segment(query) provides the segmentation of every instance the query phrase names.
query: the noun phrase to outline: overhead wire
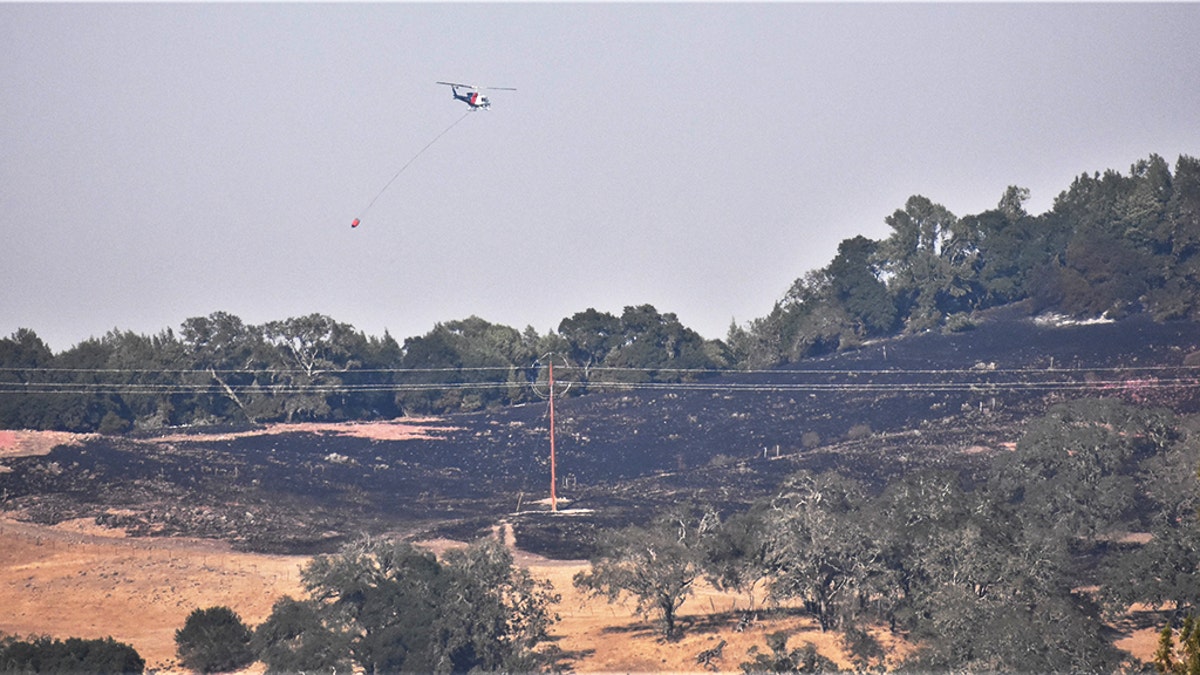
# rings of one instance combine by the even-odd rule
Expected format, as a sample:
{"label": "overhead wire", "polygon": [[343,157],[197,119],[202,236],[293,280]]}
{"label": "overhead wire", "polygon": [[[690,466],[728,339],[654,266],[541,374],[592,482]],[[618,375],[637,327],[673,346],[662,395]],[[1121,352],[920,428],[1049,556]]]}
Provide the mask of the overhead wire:
{"label": "overhead wire", "polygon": [[[1200,366],[1164,366],[1040,368],[1028,367],[1012,368],[781,370],[731,370],[613,367],[588,369],[589,374],[608,376],[579,378],[579,368],[566,368],[560,384],[585,386],[592,390],[631,391],[681,391],[723,393],[865,393],[896,394],[1022,391],[1148,389],[1180,389],[1200,386]],[[226,389],[236,392],[256,392],[273,395],[507,389],[532,385],[532,378],[512,379],[511,375],[529,369],[515,366],[427,368],[386,368],[343,370],[273,369],[268,368],[159,370],[139,368],[24,368],[9,366],[0,368],[0,394],[78,394],[155,395],[218,393]],[[484,375],[491,373],[511,377],[476,380],[459,378],[428,382],[402,381],[405,376],[454,375]],[[388,381],[362,382],[345,381],[360,375],[389,375]],[[95,381],[83,382],[60,379],[54,376],[94,375]],[[679,381],[649,381],[650,376],[679,375]],[[266,379],[299,375],[311,381],[272,381]],[[250,383],[227,381],[238,375],[254,378]],[[620,375],[640,377],[636,380],[611,379]],[[120,376],[131,381],[112,381],[109,376]],[[146,374],[154,374],[159,381],[146,381]],[[187,382],[189,375],[204,381]],[[695,379],[704,374],[716,379]]]}
{"label": "overhead wire", "polygon": [[[917,368],[831,369],[796,369],[787,367],[770,369],[667,368],[659,367],[587,367],[587,372],[602,372],[648,374],[708,375],[725,376],[752,374],[788,375],[793,374],[820,375],[848,375],[852,376],[877,375],[1034,373],[1054,373],[1162,371],[1190,371],[1200,373],[1200,365],[1160,365],[1156,366],[1115,366],[1027,367],[1005,368],[975,367],[933,369]],[[53,373],[112,373],[125,374],[148,373],[211,374],[248,374],[267,373],[290,374],[311,372],[315,374],[383,374],[473,372],[504,372],[529,369],[533,366],[502,365],[498,366],[471,366],[319,369],[266,367],[252,368],[97,368],[38,366],[0,366],[0,372]],[[586,370],[578,366],[559,367],[563,370]]]}

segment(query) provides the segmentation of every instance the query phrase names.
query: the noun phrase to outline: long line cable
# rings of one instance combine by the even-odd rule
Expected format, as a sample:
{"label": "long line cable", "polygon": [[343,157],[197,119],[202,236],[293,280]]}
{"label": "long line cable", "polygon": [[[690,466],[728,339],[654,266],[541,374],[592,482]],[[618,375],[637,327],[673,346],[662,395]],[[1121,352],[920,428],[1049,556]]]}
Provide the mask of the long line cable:
{"label": "long line cable", "polygon": [[392,177],[374,197],[360,215],[353,220],[351,227],[357,227],[376,202],[388,189],[403,172],[417,160],[420,156],[440,139],[467,117],[473,110],[469,110],[442,131],[423,147],[401,167],[396,172]]}
{"label": "long line cable", "polygon": [[[925,368],[849,369],[803,369],[791,368],[763,369],[672,368],[650,367],[591,367],[586,370],[595,373],[662,374],[689,375],[734,376],[765,374],[780,377],[804,375],[845,376],[977,375],[1012,373],[1017,374],[1037,374],[1108,373],[1173,371],[1200,373],[1200,365],[1154,365],[1150,366],[1100,366],[984,368],[973,367],[933,369]],[[100,368],[78,367],[0,366],[0,373],[127,374],[253,374],[263,373],[284,374],[309,373],[308,369],[267,367],[253,368]],[[517,365],[473,366],[386,368],[316,369],[311,374],[395,374],[430,373],[506,372],[523,368]],[[578,368],[568,366],[563,369],[569,372]]]}
{"label": "long line cable", "polygon": [[[944,374],[928,373],[923,377],[905,382],[839,381],[814,382],[796,381],[731,381],[629,382],[595,379],[573,382],[568,377],[563,383],[585,385],[594,390],[624,391],[641,390],[708,392],[715,394],[752,393],[857,393],[902,394],[966,392],[983,393],[1053,391],[1102,391],[1184,389],[1200,389],[1200,379],[1189,369],[1185,368],[1179,373],[1160,378],[1130,380],[1121,378],[1114,371],[1105,379],[1091,377],[1043,380],[1010,379],[961,381],[944,376],[955,372],[947,370]],[[518,382],[493,380],[473,381],[455,380],[436,382],[373,382],[361,383],[315,380],[310,382],[259,382],[247,383],[227,382],[221,386],[238,391],[279,395],[296,394],[506,389],[522,385]],[[201,393],[219,390],[214,382],[60,382],[36,381],[0,382],[0,395],[57,394],[168,394]],[[319,375],[337,375],[346,373],[323,373]]]}
{"label": "long line cable", "polygon": [[[897,393],[970,392],[981,393],[1064,390],[1117,391],[1124,389],[1200,389],[1200,381],[1188,380],[1134,382],[1107,380],[1095,381],[963,383],[923,382],[878,384],[744,383],[711,383],[679,382],[673,383],[592,381],[585,383],[592,389],[623,390],[692,391],[722,393],[750,392],[765,393],[807,393],[828,392],[851,393]],[[343,383],[319,384],[226,384],[232,390],[277,395],[290,394],[508,389],[517,385],[511,382],[472,382],[347,384]],[[0,394],[168,394],[199,393],[224,390],[213,383],[182,384],[124,383],[0,383]]]}

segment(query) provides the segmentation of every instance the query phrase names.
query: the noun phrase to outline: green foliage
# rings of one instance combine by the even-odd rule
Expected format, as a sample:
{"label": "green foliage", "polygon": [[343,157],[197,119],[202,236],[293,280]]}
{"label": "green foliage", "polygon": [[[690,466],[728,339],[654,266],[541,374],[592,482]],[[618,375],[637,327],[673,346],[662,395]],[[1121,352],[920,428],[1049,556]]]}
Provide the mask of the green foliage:
{"label": "green foliage", "polygon": [[464,672],[470,670],[531,670],[539,664],[532,648],[545,639],[550,625],[557,619],[547,609],[555,597],[548,584],[535,581],[527,571],[514,567],[510,553],[496,541],[481,541],[464,551],[448,554],[445,562],[406,543],[361,540],[344,548],[337,555],[316,557],[303,571],[303,579],[311,597],[313,616],[298,612],[304,621],[297,631],[305,644],[331,645],[328,652],[322,651],[321,668],[346,659],[368,672]]}
{"label": "green foliage", "polygon": [[909,198],[903,210],[898,210],[884,220],[893,230],[892,235],[882,243],[881,254],[885,263],[884,269],[891,276],[890,286],[907,315],[906,331],[914,333],[939,326],[948,310],[962,308],[960,300],[969,294],[974,252],[963,236],[958,218],[944,207],[920,195]]}
{"label": "green foliage", "polygon": [[64,641],[43,636],[26,640],[0,636],[0,673],[59,673],[63,674],[90,673],[98,675],[112,674],[143,673],[145,666],[144,661],[132,646],[117,642],[110,637],[103,639],[91,639],[69,638]]}
{"label": "green foliage", "polygon": [[1056,200],[1052,211],[1033,217],[1024,209],[1030,191],[1009,185],[995,209],[959,218],[927,197],[915,195],[885,220],[892,233],[878,242],[859,237],[844,241],[830,266],[801,275],[768,315],[731,329],[726,340],[741,366],[755,368],[793,361],[834,349],[853,347],[863,335],[887,334],[901,327],[909,333],[936,329],[951,321],[950,330],[965,329],[971,311],[1031,298],[1034,311],[1055,311],[1078,316],[1121,316],[1144,310],[1161,320],[1200,317],[1200,160],[1180,155],[1173,174],[1163,158],[1153,155],[1132,165],[1127,176],[1114,171],[1079,176]]}
{"label": "green foliage", "polygon": [[[908,476],[888,486],[878,507],[889,568],[895,572],[894,602],[883,614],[922,645],[908,665],[924,670],[1112,671],[1122,659],[1104,632],[1100,609],[1091,595],[1077,591],[1084,557],[1079,555],[1138,522],[1141,514],[1159,512],[1144,496],[1166,500],[1168,493],[1180,498],[1177,481],[1147,489],[1155,480],[1176,475],[1178,462],[1163,461],[1183,448],[1177,420],[1161,411],[1144,410],[1108,400],[1082,400],[1058,406],[1029,424],[1014,453],[1002,455],[981,487],[967,492],[956,476],[936,473]],[[1152,601],[1164,585],[1183,590],[1196,564],[1166,553],[1180,532],[1155,533],[1158,544],[1108,556],[1118,568],[1105,572],[1102,594],[1123,611],[1130,603]],[[1174,565],[1183,568],[1172,576],[1163,573]]]}
{"label": "green foliage", "polygon": [[[0,384],[6,389],[20,387],[31,378],[23,370],[48,367],[52,365],[53,354],[46,344],[31,330],[22,328],[7,338],[0,339]],[[43,394],[15,395],[0,395],[0,426],[7,428],[57,428],[55,421],[44,416],[43,411],[51,402],[50,397]]]}
{"label": "green foliage", "polygon": [[1158,645],[1153,658],[1154,667],[1157,672],[1166,675],[1200,675],[1200,622],[1190,615],[1184,619],[1176,639],[1176,632],[1169,625],[1164,627],[1160,633]]}
{"label": "green foliage", "polygon": [[751,609],[755,604],[755,588],[763,579],[762,573],[766,569],[768,557],[771,552],[766,522],[768,513],[766,508],[753,508],[744,512],[734,513],[710,529],[701,544],[702,565],[707,579],[717,588],[734,590],[749,594]]}
{"label": "green foliage", "polygon": [[1200,465],[1200,440],[1190,435],[1174,441],[1159,454],[1142,462],[1137,477],[1146,499],[1145,515],[1138,524],[1138,529],[1150,533],[1150,540],[1144,544],[1124,546],[1114,551],[1104,569],[1104,601],[1113,612],[1119,612],[1136,601],[1160,608],[1170,608],[1175,618],[1200,606],[1200,590],[1195,582],[1200,566],[1200,519],[1196,515],[1200,500],[1200,483],[1196,479],[1196,467]]}
{"label": "green foliage", "polygon": [[331,416],[333,400],[325,393],[329,388],[344,385],[343,373],[361,365],[360,356],[366,353],[366,338],[348,325],[336,322],[328,316],[313,314],[308,316],[266,323],[261,329],[265,355],[271,370],[262,383],[268,391],[293,390],[286,396],[259,396],[261,403],[255,414],[260,417],[282,417],[287,421],[326,419]]}
{"label": "green foliage", "polygon": [[123,433],[129,430],[132,426],[132,422],[114,411],[111,410],[105,413],[97,427],[97,431],[101,434],[105,434],[114,435]]}
{"label": "green foliage", "polygon": [[837,255],[827,268],[830,283],[831,299],[842,308],[854,323],[854,333],[859,336],[866,336],[888,334],[896,327],[897,310],[891,294],[881,278],[882,272],[878,265],[878,244],[862,236],[858,236],[839,243]]}
{"label": "green foliage", "polygon": [[[835,474],[797,473],[768,503],[728,518],[711,530],[702,549],[705,574],[721,587],[745,589],[765,579],[774,599],[798,599],[826,630],[839,630],[859,669],[882,667],[884,656],[864,628],[883,623],[918,645],[903,667],[923,671],[1111,672],[1127,665],[1108,634],[1098,599],[1123,612],[1134,602],[1189,608],[1200,602],[1193,583],[1200,566],[1200,528],[1194,515],[1200,500],[1194,467],[1200,460],[1200,448],[1172,414],[1107,400],[1082,400],[1058,405],[1029,424],[1015,451],[998,455],[994,468],[966,477],[947,472],[922,472],[900,476],[877,495],[865,485]],[[743,668],[761,672],[796,664],[783,635]],[[1147,544],[1113,544],[1126,531],[1150,526],[1153,535]],[[1099,594],[1082,589],[1084,579],[1102,584]]]}
{"label": "green foliage", "polygon": [[434,625],[439,616],[436,602],[445,593],[446,580],[435,557],[407,545],[372,544],[363,541],[359,546],[345,549],[336,556],[322,556],[315,559],[305,568],[303,579],[312,599],[316,602],[327,625],[348,637],[352,659],[369,672],[433,670],[439,657],[434,640]]}
{"label": "green foliage", "polygon": [[766,638],[769,654],[760,652],[757,646],[752,646],[747,654],[752,659],[740,664],[743,672],[747,675],[762,673],[835,673],[842,672],[833,661],[820,654],[813,643],[805,642],[803,646],[788,651],[787,644],[789,636],[787,632],[779,631],[768,634]]}
{"label": "green foliage", "polygon": [[711,535],[716,523],[712,517],[698,517],[682,511],[659,518],[647,528],[632,526],[602,534],[597,544],[599,553],[591,562],[590,570],[576,574],[573,581],[576,587],[589,593],[594,597],[604,597],[611,603],[623,597],[631,597],[635,603],[635,610],[642,616],[661,619],[664,637],[678,639],[677,611],[694,592],[694,583],[702,574],[706,538]]}
{"label": "green foliage", "polygon": [[774,508],[766,524],[768,535],[765,572],[770,579],[770,594],[777,599],[799,599],[818,620],[823,630],[831,630],[851,623],[860,616],[887,575],[881,552],[867,526],[867,519],[859,510],[867,500],[862,484],[831,473],[821,474],[802,472],[790,477],[774,502]]}
{"label": "green foliage", "polygon": [[176,631],[175,636],[178,657],[184,666],[202,673],[226,672],[239,669],[253,662],[256,658],[251,648],[252,632],[234,611],[224,605],[194,610],[187,618],[184,626]]}
{"label": "green foliage", "polygon": [[252,645],[257,658],[267,664],[267,673],[332,673],[350,671],[346,636],[335,632],[324,625],[317,607],[314,603],[301,601],[286,596],[276,602],[268,619],[255,629]]}
{"label": "green foliage", "polygon": [[[460,386],[399,392],[396,402],[406,411],[424,413],[452,410],[474,410],[496,405],[519,402],[532,396],[526,384],[526,371],[541,353],[538,345],[513,328],[490,323],[476,316],[464,320],[440,323],[426,335],[405,340],[402,364],[405,369],[425,369],[430,372],[414,374],[413,384],[455,383]],[[462,384],[477,384],[490,383],[509,386],[463,388]]]}
{"label": "green foliage", "polygon": [[[727,366],[719,348],[715,351],[698,333],[685,327],[673,313],[660,313],[652,305],[626,306],[620,319],[622,334],[621,344],[606,357],[604,363],[606,367],[643,370],[714,369]],[[656,377],[644,373],[628,372],[621,379],[639,380],[678,381],[684,376],[677,373],[661,373]]]}
{"label": "green foliage", "polygon": [[81,432],[122,433],[131,429],[190,424],[320,421],[394,417],[400,414],[468,411],[538,400],[530,385],[537,374],[536,361],[549,351],[566,357],[573,376],[586,384],[595,368],[610,368],[605,378],[621,381],[677,381],[698,377],[693,371],[728,368],[734,360],[723,342],[706,340],[683,325],[674,314],[658,312],[652,305],[628,306],[620,317],[589,310],[562,321],[562,334],[539,335],[532,327],[522,331],[474,317],[437,324],[427,335],[407,338],[402,346],[387,334],[379,340],[319,313],[252,326],[225,311],[184,320],[178,335],[169,330],[152,337],[114,330],[55,356],[33,332],[24,329],[0,341],[0,426],[15,428],[49,428]]}
{"label": "green foliage", "polygon": [[1131,517],[1140,500],[1136,475],[1142,463],[1169,448],[1179,439],[1175,419],[1165,411],[1136,408],[1112,399],[1082,399],[1055,406],[1044,416],[1032,422],[1013,453],[1002,457],[997,463],[991,485],[1008,502],[1021,504],[1025,519],[1037,519],[1036,525],[1058,534],[1095,538]]}
{"label": "green foliage", "polygon": [[625,331],[620,319],[607,312],[599,312],[592,307],[562,320],[558,327],[558,333],[566,342],[569,347],[565,355],[583,370],[585,382],[592,368],[602,365],[623,343]]}
{"label": "green foliage", "polygon": [[1142,602],[1157,607],[1171,607],[1176,615],[1200,606],[1200,588],[1196,581],[1200,566],[1200,525],[1193,516],[1176,523],[1158,522],[1152,530],[1150,539],[1146,544],[1117,552],[1105,570],[1105,599],[1113,611],[1120,611],[1135,602]]}

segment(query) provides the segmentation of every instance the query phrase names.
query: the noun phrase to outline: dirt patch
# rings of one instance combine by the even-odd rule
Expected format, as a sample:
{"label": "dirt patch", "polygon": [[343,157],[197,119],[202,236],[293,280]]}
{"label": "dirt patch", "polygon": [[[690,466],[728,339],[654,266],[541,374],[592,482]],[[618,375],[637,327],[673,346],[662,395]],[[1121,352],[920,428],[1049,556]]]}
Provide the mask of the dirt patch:
{"label": "dirt patch", "polygon": [[676,641],[664,641],[658,625],[634,614],[632,602],[609,604],[604,600],[589,597],[574,588],[572,581],[575,574],[587,569],[587,562],[530,561],[528,567],[534,575],[551,581],[562,598],[556,609],[561,619],[553,631],[554,645],[563,651],[562,665],[575,672],[703,672],[706,668],[696,659],[700,653],[715,648],[722,640],[726,642],[719,657],[711,660],[711,666],[723,672],[740,672],[739,664],[750,659],[746,654],[752,646],[766,653],[766,634],[781,630],[793,632],[788,644],[793,649],[807,641],[815,644],[820,652],[846,668],[850,666],[836,633],[822,633],[814,620],[784,608],[773,611],[749,612],[751,621],[738,631],[739,622],[749,603],[748,597],[719,591],[701,583],[695,596],[688,599],[679,612],[679,621],[684,630],[683,637]]}
{"label": "dirt patch", "polygon": [[1128,652],[1142,661],[1148,663],[1152,662],[1157,649],[1161,627],[1147,627],[1132,630],[1129,634],[1113,642],[1117,648]]}
{"label": "dirt patch", "polygon": [[49,527],[0,519],[0,607],[0,631],[10,634],[113,639],[133,645],[151,669],[179,670],[175,661],[174,631],[183,626],[188,614],[197,608],[223,604],[235,609],[250,626],[265,621],[274,602],[285,594],[300,595],[299,569],[307,558],[245,554],[231,551],[227,544],[205,540],[125,538],[87,523],[71,522]]}
{"label": "dirt patch", "polygon": [[[433,440],[448,432],[457,431],[457,427],[441,424],[439,418],[429,417],[415,417],[379,422],[343,423],[276,423],[257,428],[223,433],[177,433],[153,436],[154,442],[168,442],[229,441],[247,438],[292,433],[308,433],[361,438],[385,441],[414,440]],[[19,432],[27,434],[40,432]],[[4,436],[0,436],[1,444]]]}
{"label": "dirt patch", "polygon": [[400,421],[340,424],[305,423],[301,424],[281,424],[271,425],[266,432],[271,433],[306,432],[312,433],[333,434],[375,440],[397,441],[404,440],[434,440],[447,432],[460,430],[458,427],[434,424],[438,420],[433,417]]}
{"label": "dirt patch", "polygon": [[48,454],[53,448],[62,445],[76,445],[97,435],[93,434],[78,434],[66,432],[50,431],[0,430],[0,458],[7,457],[14,457],[35,456]]}

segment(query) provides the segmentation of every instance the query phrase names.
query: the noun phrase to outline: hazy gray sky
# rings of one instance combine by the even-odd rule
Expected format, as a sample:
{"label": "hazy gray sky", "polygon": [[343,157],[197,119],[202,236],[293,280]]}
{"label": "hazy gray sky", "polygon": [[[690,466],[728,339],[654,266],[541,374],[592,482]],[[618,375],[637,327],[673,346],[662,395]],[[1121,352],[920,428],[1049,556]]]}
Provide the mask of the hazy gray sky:
{"label": "hazy gray sky", "polygon": [[[0,336],[31,327],[57,352],[115,327],[148,334],[221,309],[254,323],[320,312],[372,334],[405,338],[468,315],[546,333],[564,317],[591,307],[619,314],[625,305],[650,303],[710,338],[767,312],[794,279],[831,261],[839,241],[860,234],[879,240],[889,233],[883,218],[921,193],[961,216],[992,208],[1011,183],[1032,189],[1029,210],[1040,214],[1079,173],[1118,169],[1156,152],[1173,165],[1179,154],[1200,155],[1200,4],[171,4],[84,4],[0,4]],[[470,115],[418,158],[377,202],[356,230],[348,226],[397,170],[465,111],[438,79],[520,89],[492,94],[493,110]]]}

